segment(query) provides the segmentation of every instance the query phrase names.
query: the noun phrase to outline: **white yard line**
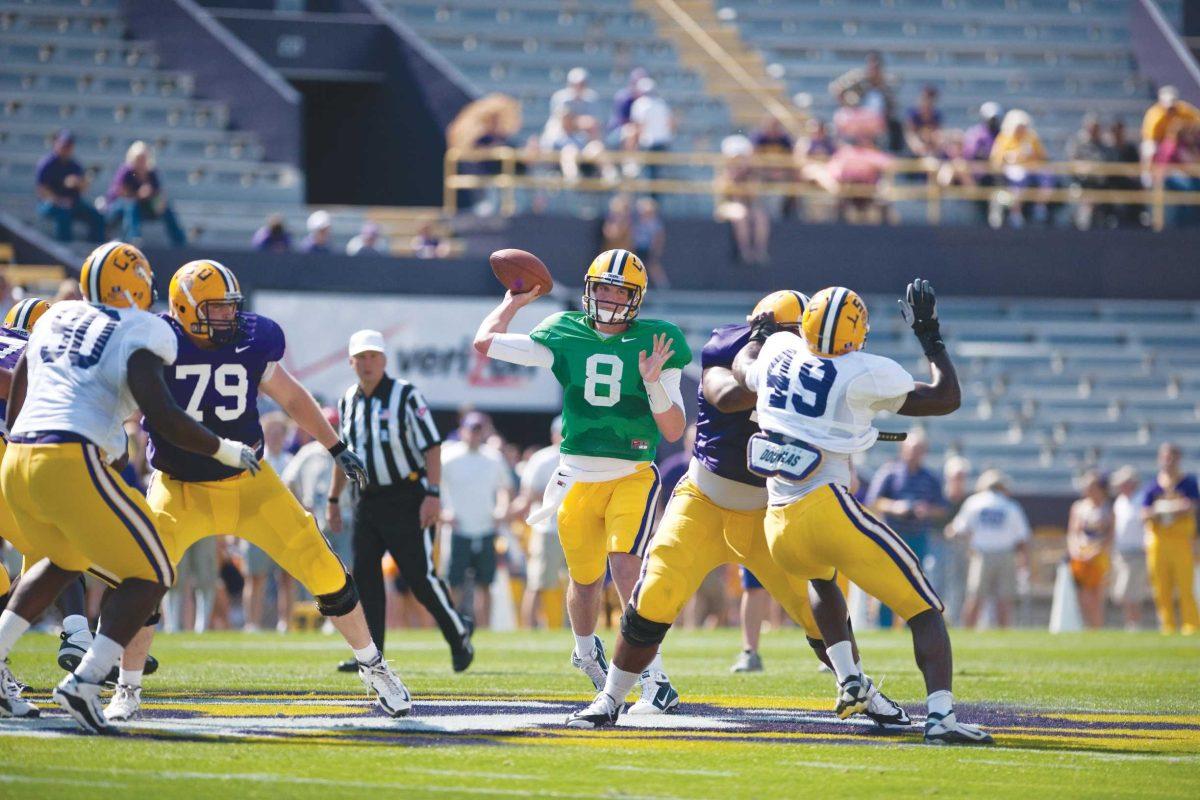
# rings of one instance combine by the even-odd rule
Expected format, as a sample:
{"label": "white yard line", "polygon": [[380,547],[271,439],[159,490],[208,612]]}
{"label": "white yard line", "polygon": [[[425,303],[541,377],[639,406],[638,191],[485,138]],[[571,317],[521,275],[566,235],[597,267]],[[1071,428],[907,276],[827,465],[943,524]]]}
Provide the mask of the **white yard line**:
{"label": "white yard line", "polygon": [[725,771],[694,769],[680,769],[647,767],[638,765],[599,765],[600,769],[615,771],[645,773],[656,773],[676,775],[708,776],[717,777],[738,777],[742,773]]}

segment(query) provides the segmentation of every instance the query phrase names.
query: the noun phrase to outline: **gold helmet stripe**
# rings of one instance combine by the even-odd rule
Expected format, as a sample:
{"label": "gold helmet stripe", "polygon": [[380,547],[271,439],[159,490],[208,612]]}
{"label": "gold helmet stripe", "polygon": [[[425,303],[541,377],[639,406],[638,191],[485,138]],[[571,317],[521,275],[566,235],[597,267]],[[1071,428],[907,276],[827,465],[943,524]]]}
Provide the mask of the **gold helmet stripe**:
{"label": "gold helmet stripe", "polygon": [[221,263],[209,259],[206,263],[213,267],[221,276],[225,284],[227,294],[234,293],[240,293],[236,279],[231,271]]}
{"label": "gold helmet stripe", "polygon": [[102,252],[92,258],[89,265],[88,286],[87,299],[93,303],[101,303],[100,279],[102,270],[109,257],[122,243],[118,241],[112,241],[107,244]]}
{"label": "gold helmet stripe", "polygon": [[848,292],[844,287],[838,287],[831,297],[825,309],[821,327],[821,349],[824,353],[831,354],[835,352],[836,333],[839,315],[845,303]]}

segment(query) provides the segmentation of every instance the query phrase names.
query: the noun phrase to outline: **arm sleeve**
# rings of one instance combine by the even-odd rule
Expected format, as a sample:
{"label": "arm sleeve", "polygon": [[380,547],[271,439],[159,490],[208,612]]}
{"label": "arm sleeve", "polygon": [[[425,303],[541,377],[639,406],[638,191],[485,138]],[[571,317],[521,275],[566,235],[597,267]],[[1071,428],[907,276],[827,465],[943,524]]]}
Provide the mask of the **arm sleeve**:
{"label": "arm sleeve", "polygon": [[411,437],[412,442],[419,451],[424,452],[435,446],[441,444],[442,440],[427,404],[422,394],[414,386],[405,402],[406,429]]}
{"label": "arm sleeve", "polygon": [[265,337],[266,343],[265,354],[268,362],[278,362],[282,360],[286,350],[286,337],[281,327],[272,320],[260,317],[260,321],[268,323]]}
{"label": "arm sleeve", "polygon": [[747,371],[745,376],[748,387],[751,391],[758,392],[770,364],[781,348],[783,340],[791,334],[777,333],[769,337],[761,349],[757,358]]}
{"label": "arm sleeve", "polygon": [[500,333],[494,334],[488,350],[488,357],[520,365],[548,368],[553,366],[554,359],[553,352],[545,345],[533,340],[528,334]]}
{"label": "arm sleeve", "polygon": [[663,370],[660,376],[660,382],[665,390],[673,405],[681,409],[685,408],[681,390],[682,370],[677,368],[669,368]]}

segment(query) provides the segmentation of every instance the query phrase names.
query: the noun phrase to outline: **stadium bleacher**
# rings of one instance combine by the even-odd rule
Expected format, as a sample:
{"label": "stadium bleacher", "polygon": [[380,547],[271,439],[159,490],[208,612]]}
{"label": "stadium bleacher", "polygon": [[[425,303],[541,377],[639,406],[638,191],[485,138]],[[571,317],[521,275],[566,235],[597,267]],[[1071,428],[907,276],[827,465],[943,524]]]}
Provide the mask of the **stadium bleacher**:
{"label": "stadium bleacher", "polygon": [[[1137,73],[1129,41],[1126,0],[851,0],[837,3],[806,0],[716,0],[721,20],[738,25],[745,40],[761,49],[773,75],[787,80],[791,93],[808,97],[812,114],[828,119],[836,108],[836,100],[828,93],[829,82],[847,70],[861,65],[868,51],[881,51],[888,71],[902,81],[897,98],[904,109],[913,104],[922,85],[931,84],[940,90],[939,104],[948,127],[966,127],[976,121],[980,103],[992,99],[1006,108],[1023,108],[1032,114],[1035,126],[1053,155],[1063,156],[1067,139],[1078,130],[1081,116],[1088,112],[1124,117],[1131,126],[1139,120],[1148,103],[1149,86]],[[1175,0],[1160,3],[1168,18],[1179,23],[1181,4]]]}

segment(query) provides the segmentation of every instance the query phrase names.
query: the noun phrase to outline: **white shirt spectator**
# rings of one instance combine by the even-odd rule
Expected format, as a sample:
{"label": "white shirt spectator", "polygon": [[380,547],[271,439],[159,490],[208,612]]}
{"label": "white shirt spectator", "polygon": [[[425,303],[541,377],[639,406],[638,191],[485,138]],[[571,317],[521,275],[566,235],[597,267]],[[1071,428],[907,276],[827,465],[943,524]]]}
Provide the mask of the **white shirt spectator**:
{"label": "white shirt spectator", "polygon": [[1030,539],[1031,533],[1027,517],[1019,504],[1005,494],[992,490],[974,494],[966,500],[951,524],[957,535],[969,535],[972,549],[980,553],[999,553],[1010,552],[1019,544]]}
{"label": "white shirt spectator", "polygon": [[1113,503],[1115,534],[1114,542],[1116,551],[1123,553],[1140,553],[1144,551],[1145,526],[1141,516],[1141,507],[1137,500],[1136,496],[1131,497],[1122,494],[1117,496]]}
{"label": "white shirt spectator", "polygon": [[568,86],[555,91],[550,100],[550,116],[554,117],[566,113],[577,115],[594,115],[598,101],[598,94],[592,89],[585,87],[581,90],[575,87]]}
{"label": "white shirt spectator", "polygon": [[[560,448],[556,445],[550,445],[534,453],[527,462],[521,477],[521,490],[534,499],[529,513],[540,510],[543,493],[558,466],[560,458]],[[537,526],[538,530],[556,530],[557,515],[551,515],[551,517]]]}
{"label": "white shirt spectator", "polygon": [[643,95],[633,102],[630,112],[630,120],[639,126],[639,147],[646,149],[656,146],[670,144],[673,136],[671,111],[665,100],[655,95]]}
{"label": "white shirt spectator", "polygon": [[445,447],[442,454],[442,471],[441,482],[443,503],[453,515],[454,521],[451,527],[457,536],[480,537],[495,533],[497,524],[494,516],[497,503],[497,495],[502,490],[512,490],[512,480],[509,468],[499,452],[486,446],[473,450],[460,441]]}

